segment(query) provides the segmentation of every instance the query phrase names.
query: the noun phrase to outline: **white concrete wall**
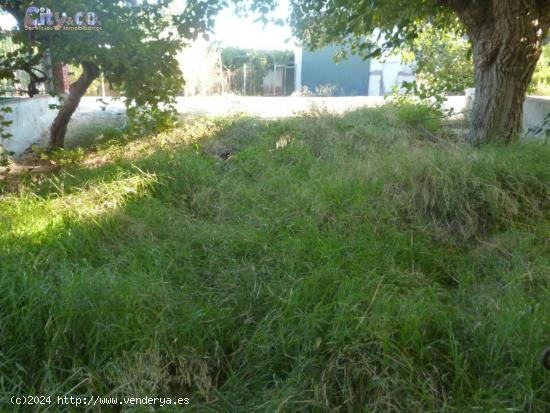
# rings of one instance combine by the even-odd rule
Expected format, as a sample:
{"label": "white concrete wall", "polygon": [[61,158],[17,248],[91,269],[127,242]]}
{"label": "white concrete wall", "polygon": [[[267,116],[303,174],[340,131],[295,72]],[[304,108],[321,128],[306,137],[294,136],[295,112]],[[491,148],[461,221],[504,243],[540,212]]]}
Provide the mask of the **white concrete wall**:
{"label": "white concrete wall", "polygon": [[550,113],[550,97],[542,97],[530,96],[532,97],[527,97],[524,106],[524,130],[526,131],[531,128],[541,126],[545,119]]}
{"label": "white concrete wall", "polygon": [[48,96],[42,96],[33,98],[14,98],[0,104],[2,106],[8,106],[12,108],[12,113],[7,114],[6,119],[12,121],[12,125],[7,128],[7,132],[11,134],[11,138],[2,141],[2,146],[9,151],[21,154],[33,144],[43,144],[48,141],[49,133],[49,127],[56,115],[56,111],[49,108],[48,105],[58,103],[58,99]]}
{"label": "white concrete wall", "polygon": [[[49,108],[49,104],[59,104],[58,99],[48,96],[41,96],[33,98],[16,98],[0,103],[0,106],[8,106],[12,108],[12,113],[7,114],[6,119],[12,121],[12,125],[6,130],[14,136],[1,142],[4,148],[19,155],[34,144],[41,146],[47,144],[49,140],[49,129],[58,111]],[[104,98],[109,104],[106,111],[102,111],[96,97],[83,97],[79,106],[73,115],[69,124],[66,136],[67,146],[82,144],[94,134],[109,127],[121,127],[126,121],[124,104],[120,101],[114,101],[110,98]]]}
{"label": "white concrete wall", "polygon": [[[177,110],[184,115],[205,115],[224,116],[243,112],[255,116],[266,118],[288,117],[315,107],[322,107],[332,112],[338,113],[363,107],[383,105],[388,102],[383,96],[310,98],[306,97],[255,97],[226,96],[222,97],[177,97]],[[2,143],[8,150],[21,154],[33,144],[46,144],[49,136],[49,127],[57,112],[48,108],[48,104],[57,103],[57,99],[49,97],[38,97],[31,99],[14,99],[5,103],[13,108],[13,112],[6,117],[14,122],[7,130],[15,136]],[[70,122],[66,139],[68,145],[82,142],[82,133],[89,134],[108,127],[120,127],[126,122],[124,102],[104,99],[111,102],[106,111],[102,111],[96,97],[84,97]],[[550,112],[550,97],[527,97],[524,108],[524,130],[543,124],[545,118]],[[455,112],[462,112],[467,109],[467,96],[450,96],[444,107],[448,109],[453,108]]]}

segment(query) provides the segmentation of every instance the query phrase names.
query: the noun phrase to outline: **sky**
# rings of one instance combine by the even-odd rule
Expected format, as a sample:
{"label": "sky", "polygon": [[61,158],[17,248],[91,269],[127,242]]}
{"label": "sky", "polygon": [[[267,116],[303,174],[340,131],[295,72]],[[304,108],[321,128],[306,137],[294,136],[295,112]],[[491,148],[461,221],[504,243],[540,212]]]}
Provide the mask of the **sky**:
{"label": "sky", "polygon": [[8,29],[12,28],[15,24],[15,19],[10,15],[6,13],[0,12],[0,28],[4,29]]}
{"label": "sky", "polygon": [[[259,16],[252,16],[245,18],[239,18],[229,8],[220,13],[215,23],[214,33],[211,37],[212,40],[221,42],[223,46],[228,46],[257,49],[277,49],[281,50],[286,49],[292,50],[295,43],[291,40],[287,42],[291,37],[291,30],[289,26],[278,26],[273,24],[269,24],[265,26],[260,22],[253,22]],[[273,17],[285,19],[288,15],[289,11],[289,0],[279,0],[279,6]],[[15,21],[10,15],[4,13],[0,13],[0,27],[5,29],[10,28],[14,25]]]}
{"label": "sky", "polygon": [[[291,30],[289,26],[277,26],[271,23],[265,27],[261,22],[254,22],[255,17],[241,18],[234,15],[231,10],[226,9],[218,16],[214,30],[215,34],[211,36],[212,40],[220,41],[224,46],[228,46],[257,49],[277,49],[282,50],[287,49],[292,50],[295,46],[292,40],[286,41],[291,38]],[[289,4],[288,0],[279,0],[279,6],[274,17],[285,19],[289,13]]]}

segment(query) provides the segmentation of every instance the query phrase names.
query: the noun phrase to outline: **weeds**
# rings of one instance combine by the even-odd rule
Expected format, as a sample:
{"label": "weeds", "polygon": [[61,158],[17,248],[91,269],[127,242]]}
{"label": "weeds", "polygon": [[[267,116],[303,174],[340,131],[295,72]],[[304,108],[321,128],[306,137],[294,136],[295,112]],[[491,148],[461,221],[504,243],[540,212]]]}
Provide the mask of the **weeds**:
{"label": "weeds", "polygon": [[[51,394],[190,397],[193,411],[350,411],[439,412],[516,410],[545,413],[550,407],[547,376],[537,359],[548,343],[550,327],[550,258],[548,246],[550,192],[549,147],[538,143],[476,149],[426,141],[416,136],[411,121],[428,109],[384,107],[335,116],[319,111],[291,119],[270,122],[246,118],[188,120],[181,128],[151,137],[103,142],[87,155],[62,155],[67,161],[59,172],[39,182],[21,182],[16,191],[4,194],[0,206],[0,402],[7,407],[12,394]],[[415,121],[437,135],[438,120]]]}

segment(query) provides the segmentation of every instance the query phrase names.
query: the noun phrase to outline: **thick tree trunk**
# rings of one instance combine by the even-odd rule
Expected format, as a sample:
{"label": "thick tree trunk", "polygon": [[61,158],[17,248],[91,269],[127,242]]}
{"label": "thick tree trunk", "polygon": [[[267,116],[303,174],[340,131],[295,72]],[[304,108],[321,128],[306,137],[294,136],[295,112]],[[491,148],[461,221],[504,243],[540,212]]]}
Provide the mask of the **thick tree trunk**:
{"label": "thick tree trunk", "polygon": [[71,84],[69,93],[57,115],[50,128],[50,146],[56,148],[60,148],[64,147],[65,136],[70,119],[79,104],[81,99],[93,81],[99,77],[100,71],[96,64],[89,62],[82,63],[83,73],[75,83]]}
{"label": "thick tree trunk", "polygon": [[550,0],[447,0],[446,4],[453,8],[466,28],[472,44],[476,86],[475,100],[471,118],[471,126],[468,139],[473,145],[493,142],[508,144],[522,131],[523,106],[527,90],[542,51],[542,42],[547,35],[550,22]]}
{"label": "thick tree trunk", "polygon": [[471,115],[471,122],[468,140],[474,144],[480,144],[494,142],[506,144],[511,143],[522,131],[523,107],[528,87],[538,60],[538,55],[522,56],[520,66],[515,68],[510,66],[517,51],[504,47],[499,50],[499,57],[493,62],[486,64],[477,64],[480,59],[476,59],[475,69],[476,91],[473,109]]}

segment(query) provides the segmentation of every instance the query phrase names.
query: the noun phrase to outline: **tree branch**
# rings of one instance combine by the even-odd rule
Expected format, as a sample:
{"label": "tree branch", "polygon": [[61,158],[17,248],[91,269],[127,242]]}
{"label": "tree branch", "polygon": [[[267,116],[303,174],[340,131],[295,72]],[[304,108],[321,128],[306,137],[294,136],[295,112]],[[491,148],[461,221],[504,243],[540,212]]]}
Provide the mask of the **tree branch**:
{"label": "tree branch", "polygon": [[438,0],[438,5],[447,7],[454,11],[469,32],[474,31],[484,24],[489,19],[493,17],[491,12],[492,0]]}
{"label": "tree branch", "polygon": [[81,62],[83,71],[78,80],[71,84],[69,93],[55,119],[50,129],[50,145],[53,147],[63,147],[68,124],[72,115],[78,106],[82,97],[85,93],[90,85],[100,74],[100,69],[94,62]]}

